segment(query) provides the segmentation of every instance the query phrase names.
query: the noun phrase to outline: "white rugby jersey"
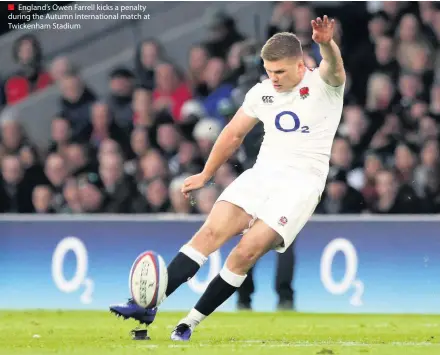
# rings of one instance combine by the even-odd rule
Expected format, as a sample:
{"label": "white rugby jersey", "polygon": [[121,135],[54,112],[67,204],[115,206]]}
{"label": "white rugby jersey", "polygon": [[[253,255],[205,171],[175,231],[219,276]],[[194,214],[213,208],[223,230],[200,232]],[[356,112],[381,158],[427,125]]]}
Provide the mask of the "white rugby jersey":
{"label": "white rugby jersey", "polygon": [[265,134],[255,166],[265,169],[291,167],[310,172],[320,177],[324,184],[329,170],[329,163],[332,145],[341,117],[345,84],[339,87],[333,87],[324,82],[319,73],[319,68],[307,69],[303,79],[292,91],[280,93],[276,92],[269,78],[251,88],[246,95],[242,107],[246,114],[263,122]]}

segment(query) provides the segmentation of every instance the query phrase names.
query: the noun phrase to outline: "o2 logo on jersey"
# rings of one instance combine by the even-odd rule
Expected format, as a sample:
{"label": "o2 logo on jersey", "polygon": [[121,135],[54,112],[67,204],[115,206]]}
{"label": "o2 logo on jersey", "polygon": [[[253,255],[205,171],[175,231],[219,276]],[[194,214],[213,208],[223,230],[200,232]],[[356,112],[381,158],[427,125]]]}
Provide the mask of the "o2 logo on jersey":
{"label": "o2 logo on jersey", "polygon": [[[299,133],[310,133],[309,131],[309,127],[307,126],[301,126],[300,120],[298,116],[293,112],[289,111],[283,111],[276,115],[275,121],[275,125],[278,130],[285,132],[295,132],[299,130],[300,129]],[[293,120],[293,124],[294,126],[290,128],[286,128],[281,125],[281,118],[286,116],[291,118]]]}

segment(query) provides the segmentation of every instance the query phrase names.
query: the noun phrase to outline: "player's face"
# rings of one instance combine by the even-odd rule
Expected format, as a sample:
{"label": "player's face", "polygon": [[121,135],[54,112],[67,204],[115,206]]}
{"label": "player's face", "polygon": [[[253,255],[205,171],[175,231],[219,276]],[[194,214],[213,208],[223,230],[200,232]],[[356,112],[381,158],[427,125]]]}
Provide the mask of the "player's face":
{"label": "player's face", "polygon": [[277,92],[283,92],[288,91],[295,87],[303,78],[305,66],[302,58],[286,58],[276,61],[268,61],[264,60],[264,66],[267,73],[271,81],[274,88]]}

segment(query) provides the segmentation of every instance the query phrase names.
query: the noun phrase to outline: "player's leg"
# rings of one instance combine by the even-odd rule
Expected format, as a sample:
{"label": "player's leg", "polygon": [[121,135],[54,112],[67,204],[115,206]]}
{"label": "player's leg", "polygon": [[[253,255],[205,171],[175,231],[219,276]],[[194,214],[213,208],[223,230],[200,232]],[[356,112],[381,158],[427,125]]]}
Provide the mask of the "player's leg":
{"label": "player's leg", "polygon": [[187,244],[183,246],[177,255],[168,266],[168,284],[166,292],[167,297],[173,293],[180,285],[192,278],[205,262],[210,254],[218,249],[231,238],[241,233],[244,229],[248,227],[252,217],[241,208],[227,201],[218,201],[214,206],[206,221],[200,229]]}
{"label": "player's leg", "polygon": [[252,301],[251,296],[255,291],[253,276],[254,267],[252,267],[248,272],[246,278],[241,286],[237,291],[238,295],[237,308],[240,310],[251,310],[252,308]]}
{"label": "player's leg", "polygon": [[283,253],[287,250],[313,213],[319,200],[320,195],[317,183],[312,178],[299,176],[293,185],[289,175],[272,182],[279,188],[272,191],[272,196],[263,203],[256,213],[257,221],[243,237],[240,242],[227,259],[225,266],[220,273],[210,284],[193,310],[183,319],[179,323],[173,332],[171,337],[175,340],[188,340],[194,328],[198,324],[231,296],[242,284],[248,271],[262,255],[272,248],[278,252]]}
{"label": "player's leg", "polygon": [[[207,261],[207,257],[232,237],[238,234],[248,227],[252,217],[241,208],[227,201],[217,201],[202,227],[198,230],[191,240],[181,248],[179,252],[171,262],[168,267],[168,283],[166,293],[167,297],[173,293],[178,287],[193,277],[203,264]],[[132,318],[147,325],[153,322],[158,309],[146,309],[137,305],[131,298],[128,302],[110,306],[110,311],[118,316],[126,318]]]}
{"label": "player's leg", "polygon": [[292,286],[293,277],[294,271],[294,252],[293,248],[295,243],[292,243],[288,249],[283,253],[278,253],[276,272],[275,285],[275,290],[279,297],[277,309],[279,310],[290,310],[294,309],[294,292]]}
{"label": "player's leg", "polygon": [[220,273],[211,281],[206,290],[196,305],[185,318],[181,320],[171,335],[171,340],[189,340],[192,332],[199,323],[217,309],[222,304],[243,284],[248,272],[255,264],[259,258],[278,245],[283,241],[280,235],[262,221],[258,219],[248,232],[244,235],[239,243],[232,251],[228,257],[224,266]]}

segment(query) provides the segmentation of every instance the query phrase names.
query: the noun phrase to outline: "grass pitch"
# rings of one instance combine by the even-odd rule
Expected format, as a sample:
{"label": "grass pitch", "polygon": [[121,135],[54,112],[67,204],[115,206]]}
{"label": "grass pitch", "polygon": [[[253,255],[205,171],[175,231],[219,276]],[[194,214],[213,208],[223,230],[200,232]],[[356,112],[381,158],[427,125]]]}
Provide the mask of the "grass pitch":
{"label": "grass pitch", "polygon": [[394,315],[327,315],[288,313],[215,313],[198,327],[190,342],[176,343],[169,340],[170,333],[184,313],[159,313],[155,323],[148,328],[152,341],[132,341],[129,332],[137,325],[132,321],[122,321],[109,313],[99,312],[0,312],[0,355],[39,355],[54,354],[81,355],[188,354],[228,355],[232,354],[321,354],[361,355],[380,354],[389,355],[440,354],[440,316]]}

